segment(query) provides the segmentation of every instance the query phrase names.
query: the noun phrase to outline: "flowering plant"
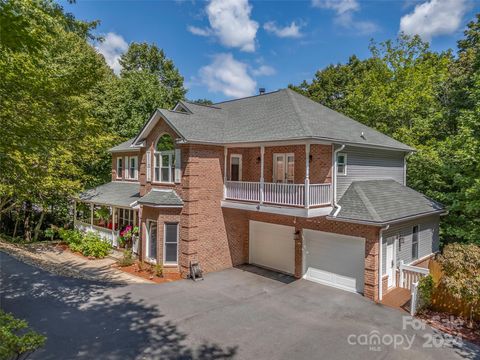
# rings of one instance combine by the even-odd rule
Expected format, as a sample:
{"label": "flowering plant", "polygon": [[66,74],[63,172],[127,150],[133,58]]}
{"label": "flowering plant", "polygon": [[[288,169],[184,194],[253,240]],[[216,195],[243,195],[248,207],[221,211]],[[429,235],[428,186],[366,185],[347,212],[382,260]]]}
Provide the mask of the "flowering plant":
{"label": "flowering plant", "polygon": [[139,230],[138,226],[136,226],[132,227],[131,225],[127,225],[120,233],[121,243],[131,245],[133,240],[133,236],[138,236]]}

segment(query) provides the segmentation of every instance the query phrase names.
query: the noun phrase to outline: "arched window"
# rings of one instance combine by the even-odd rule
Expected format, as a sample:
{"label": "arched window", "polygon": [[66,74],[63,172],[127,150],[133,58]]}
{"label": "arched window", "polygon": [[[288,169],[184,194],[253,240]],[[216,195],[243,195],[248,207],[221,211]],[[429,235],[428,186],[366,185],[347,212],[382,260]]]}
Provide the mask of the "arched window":
{"label": "arched window", "polygon": [[155,147],[154,158],[154,181],[159,182],[174,183],[175,167],[175,149],[174,140],[172,136],[168,134],[163,134],[158,139]]}

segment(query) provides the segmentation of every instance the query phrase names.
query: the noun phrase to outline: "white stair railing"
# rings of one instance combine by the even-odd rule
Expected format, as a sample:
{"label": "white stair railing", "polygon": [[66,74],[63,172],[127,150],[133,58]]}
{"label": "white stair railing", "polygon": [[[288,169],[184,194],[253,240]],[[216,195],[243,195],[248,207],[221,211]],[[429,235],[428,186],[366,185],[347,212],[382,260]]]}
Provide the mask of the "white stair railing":
{"label": "white stair railing", "polygon": [[414,282],[411,286],[411,292],[410,311],[410,315],[413,316],[416,314],[417,307],[418,303],[418,282]]}
{"label": "white stair railing", "polygon": [[421,278],[429,274],[429,269],[410,265],[406,265],[401,260],[399,268],[400,276],[399,287],[405,288],[411,290],[412,290],[414,283],[418,283]]}

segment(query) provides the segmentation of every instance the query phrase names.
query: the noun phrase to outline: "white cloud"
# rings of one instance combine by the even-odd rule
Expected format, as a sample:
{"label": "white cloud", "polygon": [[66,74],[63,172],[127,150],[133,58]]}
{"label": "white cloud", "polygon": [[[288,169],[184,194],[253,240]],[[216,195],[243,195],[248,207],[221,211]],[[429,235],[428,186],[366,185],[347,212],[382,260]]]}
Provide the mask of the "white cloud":
{"label": "white cloud", "polygon": [[259,26],[258,23],[250,18],[251,11],[252,7],[247,0],[211,0],[207,6],[206,10],[211,28],[204,29],[191,26],[187,29],[194,34],[202,36],[208,36],[212,35],[216,36],[223,45],[227,47],[238,48],[243,51],[252,52],[255,50],[255,40],[257,31]]}
{"label": "white cloud", "polygon": [[190,32],[195,35],[202,36],[210,36],[211,34],[211,33],[210,29],[206,28],[201,28],[193,26],[188,26],[187,28],[189,32]]}
{"label": "white cloud", "polygon": [[331,10],[336,12],[335,23],[345,28],[350,29],[361,35],[370,34],[378,30],[378,26],[374,23],[369,21],[359,21],[354,19],[353,14],[361,9],[357,0],[312,0],[312,6]]}
{"label": "white cloud", "polygon": [[252,95],[255,93],[257,84],[255,80],[249,75],[247,64],[234,59],[231,53],[221,53],[215,55],[211,64],[203,67],[199,70],[200,82],[207,86],[208,90],[212,92],[220,92],[229,97],[238,98]]}
{"label": "white cloud", "polygon": [[468,8],[468,4],[466,0],[431,0],[415,6],[414,11],[402,17],[400,21],[400,30],[410,35],[418,34],[425,40],[430,40],[433,36],[448,34],[455,32],[460,26],[464,15]]}
{"label": "white cloud", "polygon": [[270,66],[266,65],[262,65],[257,68],[251,70],[251,73],[255,76],[267,76],[274,75],[276,72],[274,68]]}
{"label": "white cloud", "polygon": [[300,30],[300,25],[298,25],[294,22],[293,22],[288,26],[283,27],[278,27],[275,22],[271,21],[266,23],[265,23],[263,27],[266,31],[274,34],[279,37],[285,38],[289,37],[290,38],[298,38],[302,36],[303,35]]}
{"label": "white cloud", "polygon": [[119,64],[119,60],[122,54],[128,49],[128,45],[121,35],[116,34],[112,32],[108,32],[104,38],[104,41],[100,42],[95,48],[97,51],[103,55],[107,63],[114,71],[117,75],[121,69],[121,65]]}

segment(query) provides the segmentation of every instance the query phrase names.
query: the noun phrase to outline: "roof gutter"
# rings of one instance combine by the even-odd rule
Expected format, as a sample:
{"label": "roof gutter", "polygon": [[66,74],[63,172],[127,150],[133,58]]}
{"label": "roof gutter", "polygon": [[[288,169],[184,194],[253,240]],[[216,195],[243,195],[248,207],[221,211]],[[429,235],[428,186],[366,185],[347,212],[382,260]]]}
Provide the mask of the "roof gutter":
{"label": "roof gutter", "polygon": [[332,217],[336,218],[338,214],[341,210],[341,206],[337,203],[337,154],[344,149],[346,145],[342,144],[340,148],[334,150],[333,155],[333,174],[334,172],[333,181],[333,205],[336,209]]}

